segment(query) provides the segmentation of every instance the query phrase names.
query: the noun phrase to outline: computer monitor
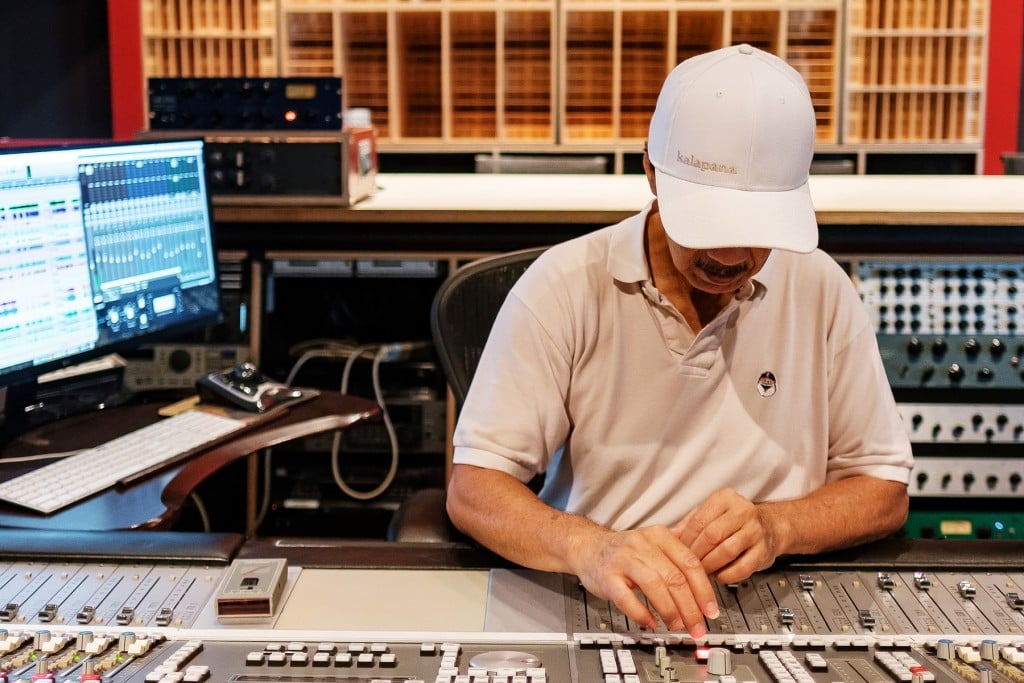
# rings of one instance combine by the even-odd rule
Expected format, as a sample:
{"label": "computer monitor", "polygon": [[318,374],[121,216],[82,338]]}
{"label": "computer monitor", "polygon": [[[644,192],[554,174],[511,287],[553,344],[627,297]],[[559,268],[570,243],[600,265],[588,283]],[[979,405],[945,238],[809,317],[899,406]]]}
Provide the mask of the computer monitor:
{"label": "computer monitor", "polygon": [[217,323],[221,315],[210,198],[206,189],[202,140],[146,141],[0,151],[0,388],[33,381],[42,374],[112,352]]}

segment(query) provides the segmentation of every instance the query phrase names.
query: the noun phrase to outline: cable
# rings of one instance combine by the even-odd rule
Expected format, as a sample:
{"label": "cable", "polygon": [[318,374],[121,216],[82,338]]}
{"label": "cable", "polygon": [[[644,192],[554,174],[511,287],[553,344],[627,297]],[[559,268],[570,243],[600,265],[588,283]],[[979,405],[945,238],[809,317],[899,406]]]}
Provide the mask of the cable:
{"label": "cable", "polygon": [[[353,488],[345,481],[340,469],[341,443],[341,431],[335,431],[332,438],[331,457],[332,475],[337,486],[343,493],[357,500],[370,500],[383,494],[390,486],[397,474],[399,462],[399,448],[397,435],[384,399],[379,372],[381,363],[401,360],[414,350],[432,347],[430,343],[425,341],[384,344],[367,344],[354,346],[346,343],[329,340],[314,340],[293,345],[289,352],[303,352],[292,366],[284,383],[291,386],[303,365],[313,358],[346,359],[343,369],[339,391],[343,394],[347,393],[352,370],[357,360],[364,357],[373,359],[371,374],[374,396],[382,412],[382,420],[389,439],[391,450],[391,458],[388,471],[380,484],[368,491],[360,491]],[[263,467],[264,491],[255,522],[256,529],[264,522],[270,506],[270,484],[272,472],[272,449],[264,449]]]}
{"label": "cable", "polygon": [[[347,357],[345,368],[350,368],[357,358],[376,348],[378,345],[367,345],[357,346],[344,342],[328,339],[317,339],[295,344],[289,350],[290,355],[302,351],[301,355],[292,366],[284,382],[288,387],[292,385],[300,370],[309,360],[316,358],[336,359]],[[265,484],[259,507],[254,522],[254,528],[258,528],[266,518],[269,511],[271,499],[272,457],[272,448],[263,449],[263,480]],[[347,373],[343,373],[343,387],[347,385]],[[341,393],[346,393],[343,388]]]}
{"label": "cable", "polygon": [[346,394],[351,371],[356,360],[368,351],[376,349],[372,367],[372,381],[375,398],[381,410],[383,422],[388,435],[391,447],[391,458],[388,471],[381,483],[370,491],[361,491],[354,489],[345,481],[340,471],[341,431],[335,431],[332,439],[331,458],[332,474],[336,484],[342,492],[357,500],[370,500],[383,494],[391,484],[397,472],[399,453],[397,438],[384,400],[379,378],[379,365],[388,355],[387,350],[390,345],[364,345],[356,348],[345,362],[339,391]]}
{"label": "cable", "polygon": [[212,528],[210,518],[201,498],[197,493],[194,492],[190,494],[190,498],[194,504],[200,517],[204,533],[205,532],[210,532]]}

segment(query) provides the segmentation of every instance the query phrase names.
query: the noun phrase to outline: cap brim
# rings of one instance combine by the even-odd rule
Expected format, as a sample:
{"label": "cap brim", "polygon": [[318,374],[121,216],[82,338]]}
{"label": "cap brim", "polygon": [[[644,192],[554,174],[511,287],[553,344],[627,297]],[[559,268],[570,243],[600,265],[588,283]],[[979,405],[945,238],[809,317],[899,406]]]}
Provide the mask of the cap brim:
{"label": "cap brim", "polygon": [[659,213],[669,239],[683,246],[694,249],[738,247],[758,247],[808,253],[816,248],[818,241],[818,227],[808,184],[784,191],[753,191],[710,186],[679,179],[655,169]]}

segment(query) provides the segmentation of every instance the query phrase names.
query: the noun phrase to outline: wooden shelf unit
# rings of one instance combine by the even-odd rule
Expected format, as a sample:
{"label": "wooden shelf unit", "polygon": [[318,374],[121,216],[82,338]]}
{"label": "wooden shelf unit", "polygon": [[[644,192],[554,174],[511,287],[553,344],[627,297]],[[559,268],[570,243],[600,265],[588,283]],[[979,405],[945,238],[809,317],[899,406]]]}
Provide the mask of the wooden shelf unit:
{"label": "wooden shelf unit", "polygon": [[271,76],[278,73],[277,36],[277,0],[140,0],[143,44],[143,71],[145,77],[209,76],[218,77]]}
{"label": "wooden shelf unit", "polygon": [[981,144],[986,70],[988,0],[848,0],[847,56],[844,82],[847,113],[843,137],[846,143]]}
{"label": "wooden shelf unit", "polygon": [[664,75],[682,59],[725,45],[746,42],[785,57],[807,80],[816,111],[818,154],[846,158],[858,174],[866,171],[865,154],[896,155],[901,149],[922,159],[948,153],[961,165],[968,154],[979,169],[983,132],[989,0],[141,0],[146,76],[231,75],[342,76],[344,107],[370,109],[381,153],[470,154],[475,153],[610,154],[613,172],[623,172],[623,158],[639,151]]}
{"label": "wooden shelf unit", "polygon": [[642,141],[664,77],[677,63],[690,56],[731,44],[746,43],[785,57],[805,77],[811,91],[818,122],[817,139],[820,144],[837,143],[839,53],[842,0],[812,0],[808,2],[719,0],[712,2],[605,0],[563,0],[561,13],[562,87],[564,102],[560,142],[569,147],[578,142]]}
{"label": "wooden shelf unit", "polygon": [[554,97],[553,0],[430,0],[423,2],[349,0],[301,1],[282,0],[280,15],[285,38],[282,59],[282,76],[317,74],[328,64],[342,74],[344,106],[370,109],[382,149],[390,144],[507,143],[554,143]]}

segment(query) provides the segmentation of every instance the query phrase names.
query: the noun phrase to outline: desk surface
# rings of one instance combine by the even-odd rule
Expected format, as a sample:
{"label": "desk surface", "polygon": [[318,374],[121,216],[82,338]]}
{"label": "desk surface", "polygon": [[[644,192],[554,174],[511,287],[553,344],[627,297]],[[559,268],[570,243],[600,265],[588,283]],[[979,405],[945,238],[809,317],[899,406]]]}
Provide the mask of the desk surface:
{"label": "desk surface", "polygon": [[[639,210],[652,196],[643,175],[388,174],[381,174],[376,194],[348,208],[291,204],[264,206],[218,205],[214,211],[218,222],[378,223],[413,220],[428,223],[612,223]],[[897,224],[1024,225],[1024,176],[940,176],[874,175],[847,176],[811,176],[811,191],[820,224]]]}
{"label": "desk surface", "polygon": [[[0,503],[0,527],[72,530],[105,530],[147,528],[168,528],[175,522],[184,502],[199,483],[232,462],[292,439],[345,428],[356,422],[379,415],[379,408],[375,402],[363,398],[324,391],[311,400],[287,408],[278,416],[254,426],[237,437],[203,451],[188,459],[153,474],[129,486],[111,488],[49,515],[43,515],[6,503]],[[159,419],[159,404],[140,404],[107,409],[99,413],[87,413],[51,423],[21,435],[4,448],[0,460],[0,478],[16,476],[38,465],[34,463],[15,462],[11,459],[43,453],[58,453],[99,444]],[[244,491],[244,483],[239,481],[239,491]]]}

